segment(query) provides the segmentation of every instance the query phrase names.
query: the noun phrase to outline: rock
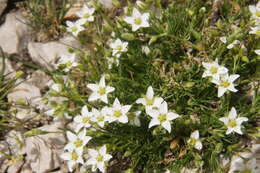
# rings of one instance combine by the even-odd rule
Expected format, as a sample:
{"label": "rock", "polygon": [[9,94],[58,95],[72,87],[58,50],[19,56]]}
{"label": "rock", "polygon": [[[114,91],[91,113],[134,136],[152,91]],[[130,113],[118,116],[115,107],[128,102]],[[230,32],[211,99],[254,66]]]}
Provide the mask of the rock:
{"label": "rock", "polygon": [[48,82],[51,80],[50,76],[49,76],[42,71],[40,70],[38,70],[34,72],[33,73],[30,78],[29,81],[31,83],[35,86],[39,88],[41,90],[48,86]]}
{"label": "rock", "polygon": [[11,131],[5,136],[5,140],[8,145],[8,147],[10,151],[13,156],[17,155],[21,155],[25,154],[24,141],[24,140],[22,136],[21,132],[20,132],[13,130]]}
{"label": "rock", "polygon": [[[32,172],[42,173],[49,172],[59,167],[61,160],[60,162],[59,156],[61,153],[63,149],[65,142],[65,138],[63,134],[64,133],[49,133],[47,134],[38,136],[28,137],[26,140],[26,161],[30,166],[32,170]],[[50,132],[61,132],[58,128],[63,128],[63,124],[61,122],[57,122],[55,123],[50,125],[46,125],[38,129],[44,130]]]}
{"label": "rock", "polygon": [[8,102],[19,102],[21,101],[27,103],[36,98],[41,96],[40,89],[33,85],[28,82],[23,82],[19,84],[19,85],[12,89],[11,93],[7,94]]}
{"label": "rock", "polygon": [[22,160],[15,160],[8,168],[6,172],[9,173],[15,173],[19,172],[22,167],[24,163],[24,161]]}
{"label": "rock", "polygon": [[0,16],[5,9],[7,5],[7,0],[0,0]]}
{"label": "rock", "polygon": [[69,47],[73,47],[80,48],[80,43],[72,37],[66,37],[61,39],[58,41],[53,41],[45,43],[30,42],[28,45],[28,51],[31,57],[34,62],[47,68],[50,70],[51,70],[56,60],[62,55],[69,55],[68,49]]}
{"label": "rock", "polygon": [[[0,152],[1,150],[0,157],[0,165],[3,165],[3,161],[4,162],[6,158],[5,153],[6,155],[10,154],[9,150],[7,145],[8,145],[5,141],[1,141],[0,144]],[[1,168],[0,171],[1,173]]]}
{"label": "rock", "polygon": [[[5,68],[4,73],[8,79],[10,78],[14,78],[15,76],[15,71],[11,64],[11,62],[7,59],[5,59]],[[2,71],[3,65],[3,58],[0,53],[0,71]]]}
{"label": "rock", "polygon": [[21,43],[24,38],[28,36],[29,27],[24,23],[26,22],[25,19],[20,11],[16,11],[18,12],[13,12],[8,14],[6,17],[5,23],[1,26],[0,27],[0,45],[6,53],[11,54],[18,53],[21,49],[22,51],[23,47]]}
{"label": "rock", "polygon": [[12,116],[18,119],[22,120],[26,120],[26,119],[28,120],[33,118],[37,116],[37,113],[33,111],[33,109],[26,108],[16,107],[11,107],[9,111],[12,113]]}

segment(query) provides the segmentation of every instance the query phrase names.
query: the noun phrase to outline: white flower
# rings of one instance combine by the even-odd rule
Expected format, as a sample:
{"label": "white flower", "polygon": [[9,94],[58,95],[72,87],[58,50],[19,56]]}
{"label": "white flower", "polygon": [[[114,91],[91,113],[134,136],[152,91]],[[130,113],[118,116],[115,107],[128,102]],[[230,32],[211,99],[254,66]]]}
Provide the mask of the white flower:
{"label": "white flower", "polygon": [[51,87],[51,89],[57,92],[60,92],[62,89],[62,85],[57,83],[54,83]]}
{"label": "white flower", "polygon": [[192,146],[194,146],[197,150],[201,150],[202,148],[203,147],[201,142],[199,138],[199,131],[197,130],[193,132],[192,132],[189,141],[188,139],[188,143]]}
{"label": "white flower", "polygon": [[86,105],[82,107],[81,111],[81,115],[77,115],[74,119],[74,121],[76,124],[76,129],[75,127],[76,132],[77,132],[84,127],[85,128],[87,128],[91,126],[91,118],[93,117],[93,113],[88,111],[88,109]]}
{"label": "white flower", "polygon": [[252,17],[253,19],[260,20],[260,2],[259,2],[255,5],[250,5],[249,7],[250,13],[251,11]]}
{"label": "white flower", "polygon": [[255,53],[258,55],[260,55],[260,49],[257,49],[256,51],[255,49]]}
{"label": "white flower", "polygon": [[142,27],[148,27],[150,26],[148,21],[149,19],[149,13],[145,13],[141,14],[136,8],[134,8],[132,13],[132,17],[128,16],[124,18],[124,21],[131,25],[132,25],[132,31],[135,31]]}
{"label": "white flower", "polygon": [[146,54],[147,56],[150,52],[150,50],[148,46],[142,46],[142,52]]}
{"label": "white flower", "polygon": [[75,36],[76,36],[82,31],[85,29],[82,25],[84,24],[84,21],[80,20],[78,20],[75,22],[67,21],[66,23],[67,27],[67,31],[70,32]]}
{"label": "white flower", "polygon": [[241,130],[241,125],[244,121],[248,121],[248,118],[244,117],[241,117],[237,118],[237,113],[235,108],[233,106],[231,110],[229,113],[228,117],[223,117],[218,119],[223,122],[227,127],[228,128],[226,132],[227,135],[233,132],[235,132],[241,135],[243,134]]}
{"label": "white flower", "polygon": [[88,84],[87,87],[93,91],[91,95],[89,96],[88,101],[94,101],[99,99],[105,103],[108,103],[108,100],[107,95],[115,90],[115,88],[110,86],[106,86],[105,81],[105,75],[103,75],[100,80],[99,83],[100,84]]}
{"label": "white flower", "polygon": [[112,55],[115,56],[119,57],[120,56],[122,52],[127,52],[128,42],[124,42],[119,39],[116,39],[115,41],[110,44],[110,46],[113,50],[112,51]]}
{"label": "white flower", "polygon": [[227,49],[231,49],[236,45],[240,43],[240,41],[238,40],[234,40],[232,43],[227,46]]}
{"label": "white flower", "polygon": [[119,64],[119,58],[117,57],[107,57],[108,67],[108,69],[112,69],[113,64],[115,64],[117,67]]}
{"label": "white flower", "polygon": [[203,67],[206,69],[204,72],[202,76],[203,78],[206,77],[212,77],[214,79],[219,80],[220,76],[220,75],[225,74],[228,72],[228,69],[224,67],[219,65],[218,63],[218,59],[215,59],[215,61],[210,63],[202,62]]}
{"label": "white flower", "polygon": [[221,42],[226,43],[227,43],[227,37],[224,36],[219,38]]}
{"label": "white flower", "polygon": [[99,150],[92,149],[88,149],[88,153],[90,157],[88,161],[87,160],[86,165],[92,165],[92,171],[96,171],[97,167],[101,172],[105,172],[105,162],[109,161],[112,157],[112,156],[106,153],[106,146],[102,146]]}
{"label": "white flower", "polygon": [[171,121],[179,117],[179,115],[175,113],[171,112],[168,112],[168,107],[167,102],[164,101],[161,105],[160,105],[158,110],[152,109],[153,110],[149,110],[148,114],[152,117],[152,119],[149,124],[149,128],[154,127],[152,126],[160,125],[164,127],[170,134],[171,130],[171,125],[170,121]]}
{"label": "white flower", "polygon": [[95,12],[95,8],[89,8],[88,6],[84,5],[82,9],[78,12],[76,13],[79,18],[80,16],[81,23],[85,23],[84,24],[87,22],[93,22],[94,20],[94,18],[93,13]]}
{"label": "white flower", "polygon": [[127,114],[129,121],[130,124],[132,125],[141,126],[141,125],[139,117],[141,113],[141,111],[137,111],[135,112],[131,112]]}
{"label": "white flower", "polygon": [[140,98],[136,100],[136,103],[139,104],[143,104],[145,106],[146,112],[146,113],[150,110],[155,108],[159,108],[159,107],[163,101],[163,98],[159,97],[154,97],[154,92],[152,86],[149,86],[147,90],[146,95],[144,98]]}
{"label": "white flower", "polygon": [[116,98],[113,103],[113,106],[108,110],[109,112],[108,114],[110,115],[109,120],[110,118],[110,122],[118,121],[122,123],[127,123],[128,121],[128,119],[127,114],[131,107],[131,105],[121,105],[118,99]]}
{"label": "white flower", "polygon": [[98,110],[94,108],[92,108],[92,112],[93,116],[91,120],[94,122],[96,122],[99,126],[103,128],[105,124],[105,122],[108,122],[109,121],[109,117],[107,115],[108,109],[109,108],[105,107],[100,110]]}
{"label": "white flower", "polygon": [[63,153],[61,156],[62,159],[68,161],[67,165],[68,164],[69,171],[72,172],[74,167],[77,163],[79,163],[83,165],[84,163],[84,161],[82,157],[83,149],[84,148],[78,148],[80,149],[72,150],[73,151]]}
{"label": "white flower", "polygon": [[66,135],[69,141],[69,142],[64,148],[64,150],[72,151],[80,148],[84,148],[84,146],[93,138],[89,136],[86,136],[86,129],[85,129],[81,131],[80,131],[77,135],[69,131],[66,132]]}
{"label": "white flower", "polygon": [[251,31],[249,31],[250,34],[254,34],[260,36],[260,23],[258,26],[252,27],[251,26]]}
{"label": "white flower", "polygon": [[76,62],[76,55],[74,54],[70,54],[68,55],[61,55],[61,56],[57,64],[57,67],[62,64],[66,65],[66,69],[65,67],[64,71],[67,72],[73,67],[75,67],[79,64]]}
{"label": "white flower", "polygon": [[216,84],[217,86],[218,84],[218,97],[219,97],[223,96],[225,92],[229,90],[229,91],[236,92],[238,91],[234,86],[233,82],[238,78],[239,78],[239,75],[237,74],[228,76],[230,75],[227,74],[223,74],[225,75],[221,75],[219,80],[215,79],[212,80],[212,82]]}

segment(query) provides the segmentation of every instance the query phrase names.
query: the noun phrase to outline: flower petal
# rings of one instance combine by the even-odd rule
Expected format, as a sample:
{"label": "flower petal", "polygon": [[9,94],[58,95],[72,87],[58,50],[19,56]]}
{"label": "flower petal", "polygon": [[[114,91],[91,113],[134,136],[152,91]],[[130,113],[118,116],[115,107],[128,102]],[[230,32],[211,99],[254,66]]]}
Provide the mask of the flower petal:
{"label": "flower petal", "polygon": [[151,120],[149,124],[149,128],[151,128],[152,127],[160,124],[160,121],[159,120],[154,118],[154,119]]}
{"label": "flower petal", "polygon": [[171,125],[169,121],[166,121],[161,124],[170,134],[171,130]]}

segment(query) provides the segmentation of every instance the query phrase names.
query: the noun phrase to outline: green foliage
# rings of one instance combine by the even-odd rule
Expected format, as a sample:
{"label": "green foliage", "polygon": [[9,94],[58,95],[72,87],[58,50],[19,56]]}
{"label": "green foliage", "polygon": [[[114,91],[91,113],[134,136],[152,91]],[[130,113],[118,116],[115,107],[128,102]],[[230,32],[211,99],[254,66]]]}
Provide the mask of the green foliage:
{"label": "green foliage", "polygon": [[[201,168],[202,172],[224,172],[220,166],[220,155],[228,157],[241,150],[244,142],[260,137],[257,133],[260,101],[259,94],[259,57],[254,52],[259,46],[259,38],[248,34],[250,17],[247,0],[224,1],[220,9],[221,15],[216,23],[212,24],[210,20],[212,13],[212,1],[201,1],[183,0],[170,2],[166,8],[160,8],[161,14],[159,18],[151,12],[150,23],[150,28],[143,28],[136,32],[132,32],[131,28],[119,17],[113,16],[98,6],[95,16],[97,23],[87,24],[88,29],[80,33],[79,38],[89,51],[72,50],[80,57],[80,66],[66,75],[74,85],[67,85],[60,96],[66,96],[73,105],[77,113],[81,107],[86,104],[90,107],[101,108],[105,104],[97,102],[85,103],[91,91],[86,89],[86,84],[98,82],[102,74],[106,74],[106,81],[116,89],[109,99],[111,103],[117,96],[122,104],[133,104],[131,111],[143,110],[142,106],[135,104],[136,100],[144,95],[149,85],[153,86],[156,95],[162,97],[167,101],[169,109],[176,111],[181,117],[172,122],[172,130],[170,134],[160,127],[148,129],[148,125],[151,118],[143,111],[141,115],[141,127],[117,123],[111,123],[103,129],[87,133],[93,137],[92,145],[97,146],[107,145],[109,149],[113,153],[114,159],[127,163],[129,172],[148,172],[152,170],[161,172],[167,168],[177,171],[184,167],[194,167]],[[217,88],[206,78],[202,78],[203,68],[201,63],[215,60],[217,58],[229,70],[230,74],[240,74],[237,87],[239,91],[235,93],[227,93],[222,98],[217,98]],[[236,108],[241,116],[249,118],[248,122],[244,124],[243,137],[236,134],[225,135],[226,129],[219,118],[227,115],[232,106]],[[107,68],[107,57],[111,56],[111,51],[107,43],[113,30],[115,37],[129,42],[128,51],[121,56],[119,67]],[[200,151],[189,147],[187,141],[194,130],[199,130],[204,148]],[[220,36],[227,36],[228,44],[237,39],[241,41],[246,47],[248,51],[236,47],[230,50],[226,49],[226,45],[219,41]],[[151,51],[147,56],[142,50],[142,46],[148,46]],[[234,22],[238,25],[238,29],[231,29]],[[100,20],[104,20],[105,25],[99,25]],[[150,5],[158,5],[159,0],[156,4],[150,3]]]}

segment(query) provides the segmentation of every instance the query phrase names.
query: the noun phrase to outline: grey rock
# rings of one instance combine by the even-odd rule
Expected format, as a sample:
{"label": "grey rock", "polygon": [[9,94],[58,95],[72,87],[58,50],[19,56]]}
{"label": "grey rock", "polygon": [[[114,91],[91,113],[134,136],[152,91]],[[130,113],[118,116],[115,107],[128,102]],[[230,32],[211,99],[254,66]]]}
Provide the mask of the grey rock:
{"label": "grey rock", "polygon": [[[26,140],[25,151],[26,149],[26,161],[30,166],[33,172],[42,173],[49,172],[59,167],[61,162],[59,158],[60,153],[61,154],[63,147],[65,143],[65,138],[63,134],[61,133],[49,133],[47,134],[38,136],[28,137]],[[63,123],[59,122],[57,122],[50,125],[46,125],[38,129],[44,130],[50,132],[62,132],[58,129],[63,127]]]}
{"label": "grey rock", "polygon": [[14,54],[19,52],[22,49],[24,49],[20,46],[22,45],[21,43],[24,38],[28,36],[29,30],[29,29],[28,25],[25,24],[26,20],[20,11],[16,11],[18,12],[13,12],[8,14],[6,17],[5,23],[4,24],[0,26],[0,45],[6,53],[10,54]]}

